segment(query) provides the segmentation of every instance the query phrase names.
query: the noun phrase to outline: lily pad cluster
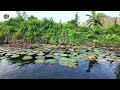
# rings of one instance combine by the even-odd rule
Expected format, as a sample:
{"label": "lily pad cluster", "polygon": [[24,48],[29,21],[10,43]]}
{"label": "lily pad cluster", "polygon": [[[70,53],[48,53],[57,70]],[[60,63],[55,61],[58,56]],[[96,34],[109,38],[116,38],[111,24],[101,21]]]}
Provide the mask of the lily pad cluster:
{"label": "lily pad cluster", "polygon": [[40,64],[45,63],[53,65],[56,61],[58,61],[60,65],[71,67],[77,67],[78,63],[78,61],[84,60],[97,61],[107,60],[110,61],[120,61],[120,54],[115,54],[114,52],[105,50],[103,49],[97,48],[93,48],[85,47],[75,46],[68,48],[68,47],[63,49],[62,47],[62,49],[58,47],[57,49],[55,46],[45,45],[47,46],[32,49],[28,49],[14,48],[4,48],[6,47],[2,48],[4,49],[0,48],[0,57],[4,57],[2,56],[9,58],[14,62],[29,63],[38,63]]}
{"label": "lily pad cluster", "polygon": [[34,61],[35,63],[39,64],[43,63],[47,63],[52,65],[56,62],[55,61],[54,59],[47,59],[49,60],[42,59],[38,59]]}
{"label": "lily pad cluster", "polygon": [[73,67],[77,67],[77,65],[78,65],[76,60],[69,58],[64,57],[60,59],[59,64],[65,66]]}

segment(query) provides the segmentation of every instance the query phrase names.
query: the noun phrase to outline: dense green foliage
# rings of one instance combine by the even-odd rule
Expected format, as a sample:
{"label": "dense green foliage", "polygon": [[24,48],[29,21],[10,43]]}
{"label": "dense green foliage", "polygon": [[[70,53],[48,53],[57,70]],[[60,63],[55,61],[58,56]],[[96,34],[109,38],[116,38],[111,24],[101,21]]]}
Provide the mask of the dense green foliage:
{"label": "dense green foliage", "polygon": [[109,46],[114,46],[112,45],[120,46],[120,26],[118,25],[112,26],[107,28],[91,27],[87,27],[79,26],[78,23],[78,18],[77,14],[76,14],[74,19],[65,23],[59,22],[61,23],[56,23],[51,17],[50,19],[44,18],[41,20],[33,16],[28,17],[27,19],[23,19],[22,17],[10,18],[8,21],[0,22],[0,39],[4,39],[5,42],[16,42],[33,43],[42,43],[59,44],[65,44],[78,45],[82,45],[86,44],[90,42],[96,44],[96,45]]}

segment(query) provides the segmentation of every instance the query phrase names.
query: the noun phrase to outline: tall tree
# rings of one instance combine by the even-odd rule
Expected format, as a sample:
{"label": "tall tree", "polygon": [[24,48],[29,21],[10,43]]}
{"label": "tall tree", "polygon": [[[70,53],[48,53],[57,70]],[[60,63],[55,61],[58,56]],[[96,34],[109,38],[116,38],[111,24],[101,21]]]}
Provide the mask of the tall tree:
{"label": "tall tree", "polygon": [[77,15],[79,14],[77,12],[75,15],[75,24],[78,26],[80,22],[79,23],[79,18],[81,18]]}
{"label": "tall tree", "polygon": [[28,15],[27,16],[26,11],[21,11],[23,12],[19,11],[16,11],[16,12],[18,16],[18,17],[22,17],[22,18],[26,19]]}
{"label": "tall tree", "polygon": [[117,17],[115,17],[115,21],[114,24],[116,27],[117,23]]}
{"label": "tall tree", "polygon": [[78,14],[78,12],[77,14],[76,12],[75,17],[73,20],[68,21],[68,23],[74,25],[74,26],[78,26],[80,22],[79,21],[80,16],[79,18]]}
{"label": "tall tree", "polygon": [[94,26],[101,27],[103,26],[101,22],[102,17],[105,17],[105,15],[100,14],[96,14],[96,12],[94,11],[90,12],[93,14],[91,15],[86,14],[86,16],[89,16],[90,18],[91,19],[87,20],[87,24],[90,26]]}

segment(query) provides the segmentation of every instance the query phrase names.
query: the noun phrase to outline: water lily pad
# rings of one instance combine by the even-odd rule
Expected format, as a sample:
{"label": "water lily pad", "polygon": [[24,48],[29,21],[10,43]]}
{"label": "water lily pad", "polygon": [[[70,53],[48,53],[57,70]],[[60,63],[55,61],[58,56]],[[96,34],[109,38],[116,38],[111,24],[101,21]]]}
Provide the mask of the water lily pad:
{"label": "water lily pad", "polygon": [[10,57],[12,58],[16,58],[20,56],[21,55],[14,54]]}
{"label": "water lily pad", "polygon": [[41,64],[39,63],[45,63],[45,60],[43,59],[38,59],[33,62]]}
{"label": "water lily pad", "polygon": [[37,51],[31,51],[36,54],[40,52],[36,50]]}
{"label": "water lily pad", "polygon": [[101,51],[97,50],[93,50],[93,52],[97,54],[102,53]]}
{"label": "water lily pad", "polygon": [[31,52],[29,53],[26,54],[28,55],[34,55],[36,53]]}
{"label": "water lily pad", "polygon": [[53,56],[53,58],[57,60],[61,58],[60,56]]}
{"label": "water lily pad", "polygon": [[117,57],[120,57],[120,54],[116,54]]}
{"label": "water lily pad", "polygon": [[98,48],[93,48],[93,51],[95,52],[99,52],[102,51]]}
{"label": "water lily pad", "polygon": [[12,54],[13,53],[15,54],[20,52],[19,51],[19,50],[13,50]]}
{"label": "water lily pad", "polygon": [[75,60],[70,59],[72,60],[68,59],[70,60],[66,62],[67,61],[59,61],[59,64],[64,66],[73,67],[77,67],[77,63],[75,62],[73,61]]}
{"label": "water lily pad", "polygon": [[105,59],[98,59],[95,61],[103,62],[104,61],[108,61]]}
{"label": "water lily pad", "polygon": [[0,57],[0,60],[4,59],[8,59],[5,57]]}
{"label": "water lily pad", "polygon": [[81,57],[80,55],[75,57],[78,59],[83,59],[83,57]]}
{"label": "water lily pad", "polygon": [[73,49],[80,49],[80,46],[74,46]]}
{"label": "water lily pad", "polygon": [[34,48],[34,50],[38,50],[38,52],[40,48],[36,47],[38,48]]}
{"label": "water lily pad", "polygon": [[47,45],[46,48],[53,48],[57,45]]}
{"label": "water lily pad", "polygon": [[87,59],[91,61],[93,61],[97,60],[97,57],[95,56],[88,56]]}
{"label": "water lily pad", "polygon": [[11,51],[8,49],[3,50],[6,52],[7,52]]}
{"label": "water lily pad", "polygon": [[55,56],[59,56],[61,54],[57,53],[52,54]]}
{"label": "water lily pad", "polygon": [[6,53],[5,56],[11,56],[13,54],[9,52],[10,53]]}
{"label": "water lily pad", "polygon": [[65,57],[63,57],[58,60],[63,61],[67,61],[69,59]]}
{"label": "water lily pad", "polygon": [[51,53],[56,53],[57,51],[58,50],[52,49]]}
{"label": "water lily pad", "polygon": [[24,60],[28,60],[32,59],[32,56],[25,56],[21,59]]}
{"label": "water lily pad", "polygon": [[37,56],[34,58],[39,59],[45,59],[45,57],[43,56]]}
{"label": "water lily pad", "polygon": [[67,65],[70,67],[78,68],[77,67],[78,64],[76,62],[72,62]]}
{"label": "water lily pad", "polygon": [[84,59],[85,61],[86,56],[80,55],[78,57],[77,55],[77,60],[79,60]]}
{"label": "water lily pad", "polygon": [[71,54],[75,56],[79,54],[74,52]]}
{"label": "water lily pad", "polygon": [[3,52],[1,54],[0,52],[0,56],[2,56],[6,53]]}
{"label": "water lily pad", "polygon": [[27,54],[28,53],[31,53],[32,51],[32,49],[26,49]]}
{"label": "water lily pad", "polygon": [[60,56],[64,57],[69,55],[68,54],[60,53]]}
{"label": "water lily pad", "polygon": [[118,57],[116,58],[112,58],[108,59],[108,61],[119,62],[120,62],[120,58]]}
{"label": "water lily pad", "polygon": [[5,51],[0,50],[0,54],[1,53]]}
{"label": "water lily pad", "polygon": [[61,50],[57,50],[57,53],[64,53],[66,51]]}
{"label": "water lily pad", "polygon": [[72,59],[74,58],[72,58],[67,59],[70,61],[68,62],[76,62],[77,60],[77,58]]}
{"label": "water lily pad", "polygon": [[65,51],[65,54],[70,54],[72,52],[70,51]]}
{"label": "water lily pad", "polygon": [[46,63],[48,63],[52,65],[56,62],[55,61],[54,59],[50,59],[46,60]]}
{"label": "water lily pad", "polygon": [[75,52],[84,52],[80,49],[76,49]]}
{"label": "water lily pad", "polygon": [[52,50],[50,49],[45,49],[44,48],[43,53],[48,53]]}
{"label": "water lily pad", "polygon": [[45,57],[53,57],[53,55],[52,54],[49,54],[45,55]]}
{"label": "water lily pad", "polygon": [[27,54],[27,52],[20,52],[21,55]]}
{"label": "water lily pad", "polygon": [[86,51],[88,52],[93,50],[93,48],[88,48]]}
{"label": "water lily pad", "polygon": [[107,53],[106,51],[105,56],[109,56],[113,53],[108,52]]}
{"label": "water lily pad", "polygon": [[72,56],[73,57],[69,58],[69,61],[73,61],[73,62],[78,60],[78,57]]}
{"label": "water lily pad", "polygon": [[69,51],[73,52],[75,50],[73,49],[69,49]]}
{"label": "water lily pad", "polygon": [[40,56],[43,56],[44,54],[45,53],[41,52],[36,55]]}

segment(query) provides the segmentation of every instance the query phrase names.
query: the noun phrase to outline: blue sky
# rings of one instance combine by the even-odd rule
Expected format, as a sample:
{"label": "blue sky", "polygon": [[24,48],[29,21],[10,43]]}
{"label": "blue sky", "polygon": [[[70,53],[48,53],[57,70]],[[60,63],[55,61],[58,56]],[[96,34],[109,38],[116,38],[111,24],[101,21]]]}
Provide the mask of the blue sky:
{"label": "blue sky", "polygon": [[[53,17],[53,21],[54,19],[57,23],[58,21],[59,23],[60,19],[64,22],[68,21],[69,20],[73,19],[75,14],[78,13],[78,14],[80,18],[80,22],[84,22],[89,18],[85,15],[87,14],[91,14],[91,11],[26,11],[29,16],[32,15],[33,15],[39,18],[40,19],[42,19],[44,17],[50,18]],[[5,14],[9,14],[11,18],[12,17],[16,17],[17,15],[15,11],[0,11],[0,21],[3,21],[4,20],[3,15]],[[103,13],[112,17],[116,17],[117,16],[118,17],[120,13],[120,11],[95,11],[98,13]]]}

